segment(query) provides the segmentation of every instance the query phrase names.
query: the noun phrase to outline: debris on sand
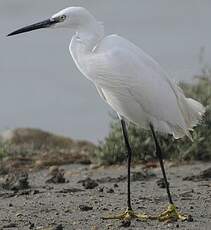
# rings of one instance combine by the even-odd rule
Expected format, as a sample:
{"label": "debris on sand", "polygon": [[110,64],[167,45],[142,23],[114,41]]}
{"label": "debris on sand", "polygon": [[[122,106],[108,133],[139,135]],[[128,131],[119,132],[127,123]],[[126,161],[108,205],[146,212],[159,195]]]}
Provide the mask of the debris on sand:
{"label": "debris on sand", "polygon": [[[121,176],[115,177],[111,177],[109,176],[100,178],[95,180],[88,177],[86,179],[78,181],[78,183],[82,183],[83,187],[86,189],[92,189],[98,186],[98,184],[107,183],[116,183],[123,182],[127,180],[127,176],[119,175]],[[142,172],[132,172],[131,175],[131,181],[135,182],[136,181],[142,181],[146,179],[148,179],[155,176],[155,174],[151,173],[147,172],[149,171],[146,171]],[[116,187],[119,187],[117,186],[119,185],[115,184]]]}
{"label": "debris on sand", "polygon": [[109,188],[107,191],[107,193],[114,193],[114,189],[113,188]]}
{"label": "debris on sand", "polygon": [[150,171],[146,170],[142,172],[132,172],[131,179],[131,181],[135,182],[136,181],[140,181],[144,180],[149,179],[156,176],[155,174]]}
{"label": "debris on sand", "polygon": [[0,186],[4,189],[8,190],[17,191],[21,190],[28,189],[30,188],[28,180],[28,173],[24,172],[17,174],[10,174],[6,175],[3,179],[3,181]]}
{"label": "debris on sand", "polygon": [[[191,201],[193,198],[194,193],[195,193],[194,189],[190,189],[192,190],[184,191],[183,192],[179,194],[181,202],[182,201],[185,201],[183,200],[189,201],[187,200]],[[190,209],[193,209],[193,206],[190,206]]]}
{"label": "debris on sand", "polygon": [[60,224],[56,226],[52,226],[45,228],[38,228],[41,230],[63,230],[64,229],[62,225],[63,224]]}
{"label": "debris on sand", "polygon": [[62,225],[63,224],[60,224],[56,226],[52,229],[55,230],[63,230],[64,229]]}
{"label": "debris on sand", "polygon": [[86,179],[78,181],[78,183],[82,183],[82,186],[86,189],[93,189],[98,186],[98,183],[94,180],[88,177]]}
{"label": "debris on sand", "polygon": [[121,223],[120,227],[122,227],[126,228],[130,227],[131,223],[131,221],[129,220],[123,220]]}
{"label": "debris on sand", "polygon": [[5,155],[2,162],[0,162],[0,174],[4,174],[8,172],[20,171],[24,171],[35,170],[48,167],[54,165],[63,165],[72,163],[91,164],[91,154],[95,151],[96,147],[94,144],[87,141],[79,141],[69,138],[43,131],[38,129],[24,128],[18,128],[18,129],[3,131],[5,132],[0,132],[0,141],[4,149]]}
{"label": "debris on sand", "polygon": [[82,211],[88,211],[93,210],[93,207],[85,205],[79,205],[79,209]]}
{"label": "debris on sand", "polygon": [[[166,188],[166,184],[164,178],[161,178],[157,180],[156,183],[159,188]],[[169,182],[168,183],[169,185]]]}
{"label": "debris on sand", "polygon": [[64,188],[61,190],[55,192],[58,193],[65,193],[63,194],[72,193],[83,192],[84,190],[77,188]]}
{"label": "debris on sand", "polygon": [[[141,181],[148,179],[152,178],[150,177],[155,177],[155,174],[147,170],[143,172],[137,172],[135,171],[131,173],[131,180],[132,182]],[[96,180],[99,183],[116,183],[123,182],[127,180],[127,176],[120,175],[119,177],[109,177],[111,176],[101,178]]]}
{"label": "debris on sand", "polygon": [[125,176],[121,175],[118,177],[114,177],[116,178],[108,176],[106,177],[105,177],[95,180],[99,183],[118,183],[126,180],[128,178]]}
{"label": "debris on sand", "polygon": [[194,181],[198,182],[196,181],[206,180],[210,180],[211,178],[211,167],[209,168],[208,168],[202,171],[197,175],[188,176],[183,178],[183,180]]}
{"label": "debris on sand", "polygon": [[56,184],[61,183],[68,183],[69,181],[65,179],[64,174],[65,173],[64,169],[60,169],[59,167],[55,166],[51,166],[49,169],[49,174],[47,175],[51,176],[51,178],[46,180],[46,183],[52,183]]}
{"label": "debris on sand", "polygon": [[14,223],[11,223],[7,224],[2,227],[3,229],[16,228],[17,226],[18,225]]}

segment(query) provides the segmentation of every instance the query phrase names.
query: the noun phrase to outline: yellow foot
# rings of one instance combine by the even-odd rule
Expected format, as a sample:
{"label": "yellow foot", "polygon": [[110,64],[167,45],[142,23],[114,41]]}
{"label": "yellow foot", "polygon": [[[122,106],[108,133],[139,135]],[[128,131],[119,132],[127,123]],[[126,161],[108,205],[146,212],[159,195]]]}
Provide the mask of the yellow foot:
{"label": "yellow foot", "polygon": [[183,220],[182,221],[188,220],[188,216],[183,215],[177,211],[177,209],[175,205],[174,204],[170,204],[167,209],[167,210],[162,213],[157,217],[159,221],[167,221],[165,222],[171,221]]}
{"label": "yellow foot", "polygon": [[149,215],[148,217],[145,213],[141,214],[136,214],[133,210],[129,209],[126,210],[126,211],[121,214],[119,214],[112,216],[102,217],[102,219],[106,220],[111,219],[115,219],[129,221],[133,219],[141,220],[142,221],[147,221],[145,220],[149,219]]}

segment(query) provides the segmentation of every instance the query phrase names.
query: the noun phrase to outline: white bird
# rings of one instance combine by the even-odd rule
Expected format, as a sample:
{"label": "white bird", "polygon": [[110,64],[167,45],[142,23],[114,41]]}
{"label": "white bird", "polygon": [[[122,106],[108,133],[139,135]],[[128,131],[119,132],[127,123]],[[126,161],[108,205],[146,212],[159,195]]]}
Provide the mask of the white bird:
{"label": "white bird", "polygon": [[121,121],[125,142],[128,152],[128,206],[126,210],[123,214],[113,216],[107,218],[125,219],[129,220],[133,218],[146,219],[151,216],[135,214],[131,206],[130,191],[130,171],[131,155],[132,151],[128,139],[125,120],[138,125],[145,129],[151,129],[155,142],[157,155],[159,159],[167,190],[170,206],[169,204],[167,211],[156,217],[160,220],[165,220],[170,218],[185,219],[185,217],[178,213],[172,200],[163,164],[162,153],[155,132],[171,134],[176,138],[180,138],[186,135],[192,140],[190,130],[199,123],[206,109],[198,102],[190,98],[186,98],[183,92],[154,59],[138,47],[129,41],[115,34],[107,36],[104,35],[104,26],[94,18],[85,8],[79,7],[70,7],[60,11],[45,21],[28,26],[18,30],[8,35],[9,36],[42,28],[64,28],[73,30],[75,33],[72,37],[69,49],[73,59],[76,65],[83,75],[89,79],[96,87],[103,100],[111,106],[117,113]]}

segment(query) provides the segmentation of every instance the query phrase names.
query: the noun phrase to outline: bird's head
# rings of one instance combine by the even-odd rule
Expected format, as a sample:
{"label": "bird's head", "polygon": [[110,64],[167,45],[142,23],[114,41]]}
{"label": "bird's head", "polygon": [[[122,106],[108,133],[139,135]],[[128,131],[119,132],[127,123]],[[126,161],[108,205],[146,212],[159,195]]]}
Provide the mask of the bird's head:
{"label": "bird's head", "polygon": [[60,11],[49,18],[43,21],[24,27],[13,32],[7,35],[9,36],[16,35],[21,33],[30,32],[30,31],[45,28],[67,28],[75,30],[85,27],[90,24],[93,20],[96,20],[94,18],[85,8],[81,7],[69,7]]}

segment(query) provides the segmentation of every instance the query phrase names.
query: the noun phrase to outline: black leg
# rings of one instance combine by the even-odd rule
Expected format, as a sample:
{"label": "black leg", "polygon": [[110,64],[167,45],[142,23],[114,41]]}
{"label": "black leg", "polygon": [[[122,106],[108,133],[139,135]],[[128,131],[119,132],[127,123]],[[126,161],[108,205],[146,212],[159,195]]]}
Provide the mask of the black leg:
{"label": "black leg", "polygon": [[169,183],[168,183],[166,175],[164,166],[163,161],[163,156],[159,143],[154,130],[153,126],[150,123],[150,127],[152,132],[156,147],[156,154],[159,160],[161,169],[162,171],[163,176],[165,183],[168,196],[169,202],[170,204],[174,204],[173,203],[169,187]]}
{"label": "black leg", "polygon": [[128,210],[132,210],[131,202],[130,191],[130,173],[131,161],[132,151],[129,143],[127,130],[125,121],[122,119],[121,118],[121,122],[123,134],[125,143],[128,153],[128,201],[127,199]]}

